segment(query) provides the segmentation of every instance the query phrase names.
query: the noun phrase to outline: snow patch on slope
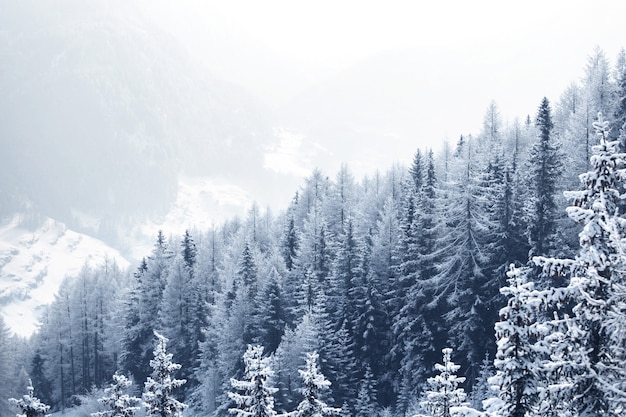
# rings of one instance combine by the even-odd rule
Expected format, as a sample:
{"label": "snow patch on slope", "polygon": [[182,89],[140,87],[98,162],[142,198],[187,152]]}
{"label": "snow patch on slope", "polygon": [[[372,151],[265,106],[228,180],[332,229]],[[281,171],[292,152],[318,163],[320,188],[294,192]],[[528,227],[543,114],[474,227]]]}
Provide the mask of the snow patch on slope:
{"label": "snow patch on slope", "polygon": [[6,223],[0,225],[0,313],[13,332],[22,336],[28,336],[35,331],[44,306],[52,302],[64,277],[77,275],[85,264],[92,266],[102,264],[106,260],[115,261],[120,268],[128,268],[129,262],[116,250],[111,248],[101,241],[68,229],[64,224],[48,218],[35,231],[29,231],[21,225],[17,216]]}
{"label": "snow patch on slope", "polygon": [[151,253],[158,231],[162,230],[166,237],[173,236],[182,236],[186,230],[199,230],[204,231],[220,225],[223,221],[244,215],[247,209],[252,203],[252,198],[246,190],[224,179],[202,177],[180,176],[179,181],[177,198],[166,215],[161,218],[150,221],[135,228],[128,239],[129,255],[132,259],[138,260]]}

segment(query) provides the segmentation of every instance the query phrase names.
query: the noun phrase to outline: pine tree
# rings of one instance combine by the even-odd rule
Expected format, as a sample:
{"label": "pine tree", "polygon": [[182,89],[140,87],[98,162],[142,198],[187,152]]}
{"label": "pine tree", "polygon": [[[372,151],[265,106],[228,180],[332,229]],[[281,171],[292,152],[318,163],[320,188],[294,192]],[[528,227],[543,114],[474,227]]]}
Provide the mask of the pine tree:
{"label": "pine tree", "polygon": [[574,345],[577,363],[583,365],[574,379],[574,389],[578,399],[575,405],[581,413],[604,413],[618,415],[622,409],[620,404],[626,397],[626,391],[615,391],[614,387],[626,381],[626,373],[622,368],[626,357],[621,346],[622,339],[615,340],[615,335],[622,335],[626,329],[624,322],[626,318],[625,292],[626,278],[626,254],[622,243],[626,233],[626,219],[619,216],[618,205],[622,197],[621,193],[624,188],[626,155],[617,152],[618,142],[608,142],[608,125],[599,113],[598,120],[594,124],[600,144],[593,148],[594,154],[591,159],[592,170],[580,176],[582,182],[587,188],[581,191],[568,192],[568,196],[574,200],[574,206],[568,208],[568,215],[584,227],[580,234],[580,251],[576,260],[578,267],[571,279],[570,286],[574,291],[576,305],[573,307],[574,319],[568,336]]}
{"label": "pine tree", "polygon": [[42,416],[48,417],[47,411],[48,413],[50,406],[42,403],[38,398],[34,396],[34,389],[31,381],[29,379],[29,383],[27,387],[27,394],[20,399],[10,398],[9,402],[17,407],[22,412],[16,416],[19,417],[38,417]]}
{"label": "pine tree", "polygon": [[376,389],[371,368],[367,365],[364,377],[361,382],[355,406],[355,417],[374,417],[377,413],[377,406],[378,402]]}
{"label": "pine tree", "polygon": [[[16,382],[15,374],[15,370],[17,366],[15,356],[12,351],[14,350],[14,339],[9,328],[5,323],[4,319],[0,315],[0,375],[4,375],[0,381],[0,411],[0,415],[7,415],[9,411],[9,407],[8,398],[14,395]],[[38,356],[36,352],[34,356]]]}
{"label": "pine tree", "polygon": [[493,323],[489,308],[498,291],[498,285],[493,283],[494,275],[493,267],[494,245],[497,239],[498,222],[489,211],[494,201],[489,189],[485,171],[480,165],[481,160],[475,139],[469,137],[461,148],[463,154],[457,159],[455,169],[450,175],[449,183],[445,184],[440,194],[442,205],[441,232],[437,241],[437,273],[426,285],[424,294],[432,318],[429,324],[435,322],[439,333],[433,339],[438,342],[447,336],[447,344],[455,346],[463,360],[462,364],[472,383],[478,373],[478,369],[486,351],[491,348],[490,339],[483,337]]}
{"label": "pine tree", "polygon": [[292,414],[295,417],[328,417],[339,414],[342,409],[328,406],[321,398],[323,391],[329,389],[331,384],[318,369],[318,355],[315,351],[306,354],[306,364],[304,370],[298,370],[303,380],[303,386],[301,392],[304,398],[299,404],[296,409]]}
{"label": "pine tree", "polygon": [[124,329],[122,333],[120,360],[121,368],[132,375],[136,381],[144,381],[148,375],[149,365],[152,349],[153,332],[157,325],[157,321],[167,280],[167,270],[173,253],[169,249],[163,233],[159,230],[151,255],[141,263],[134,275],[135,283],[129,294],[124,314]]}
{"label": "pine tree", "polygon": [[270,271],[269,276],[265,281],[263,289],[259,292],[255,314],[255,326],[257,330],[257,334],[255,342],[265,346],[268,353],[272,354],[278,347],[285,330],[286,322],[285,304],[284,295],[282,289],[280,275],[274,266]]}
{"label": "pine tree", "polygon": [[277,377],[277,385],[280,389],[277,399],[277,404],[279,409],[294,409],[298,402],[297,388],[299,377],[299,370],[307,352],[316,351],[320,348],[320,338],[319,333],[321,327],[316,316],[310,311],[303,316],[295,329],[286,329],[285,333],[278,348],[273,356],[273,367],[276,371]]}
{"label": "pine tree", "polygon": [[[575,415],[621,415],[626,392],[623,388],[626,377],[623,367],[625,358],[623,346],[624,323],[626,319],[625,276],[626,259],[623,244],[626,227],[626,220],[620,215],[619,206],[626,176],[625,163],[626,155],[617,152],[618,141],[607,141],[608,125],[599,115],[599,119],[594,125],[600,144],[594,147],[590,171],[579,176],[586,189],[566,193],[573,201],[573,206],[568,208],[568,216],[584,227],[580,234],[580,250],[575,259],[533,258],[533,262],[545,275],[569,278],[568,286],[549,292],[542,303],[544,309],[548,306],[556,311],[553,319],[543,324],[551,333],[540,347],[549,354],[541,368],[551,370],[546,382],[559,390],[551,389],[541,396],[540,410],[553,410],[565,403],[569,412]],[[571,306],[571,316],[565,312],[556,313],[559,306]]]}
{"label": "pine tree", "polygon": [[296,227],[296,221],[294,212],[296,208],[292,207],[297,204],[298,195],[296,194],[294,201],[288,211],[287,214],[286,225],[285,223],[282,245],[282,253],[287,270],[290,271],[294,268],[296,258],[299,247],[298,231]]}
{"label": "pine tree", "polygon": [[481,366],[480,373],[473,386],[470,396],[470,403],[471,407],[477,410],[484,410],[483,402],[491,398],[494,392],[490,383],[489,384],[489,379],[494,376],[495,372],[493,363],[490,359],[488,354],[486,354]]}
{"label": "pine tree", "polygon": [[500,310],[500,321],[495,324],[495,329],[498,348],[494,362],[497,374],[488,380],[496,388],[501,402],[491,401],[492,405],[489,410],[503,416],[516,417],[523,417],[532,411],[537,401],[538,391],[538,375],[536,371],[538,358],[533,347],[537,336],[533,334],[535,323],[535,307],[530,300],[533,289],[533,282],[526,282],[524,270],[512,267],[508,272],[509,280],[509,285],[501,289],[502,294],[508,296],[508,305]]}
{"label": "pine tree", "polygon": [[275,417],[277,414],[274,408],[274,395],[277,390],[269,385],[269,378],[274,374],[269,365],[269,358],[262,358],[263,347],[250,345],[243,356],[245,367],[244,380],[238,380],[231,377],[231,386],[239,392],[229,392],[228,396],[235,403],[235,407],[229,409],[229,412],[239,417]]}
{"label": "pine tree", "polygon": [[193,271],[194,266],[196,262],[197,252],[196,245],[188,230],[186,230],[181,243],[182,250],[181,251],[185,264],[190,271]]}
{"label": "pine tree", "polygon": [[466,398],[466,392],[458,386],[465,381],[465,377],[460,377],[455,374],[461,368],[451,360],[452,348],[446,348],[442,350],[443,356],[443,363],[434,365],[439,374],[427,380],[429,389],[425,393],[427,399],[420,404],[434,417],[450,417],[455,415],[453,407],[463,406]]}
{"label": "pine tree", "polygon": [[187,407],[187,405],[175,399],[172,395],[173,391],[185,384],[186,380],[172,378],[173,373],[180,369],[181,365],[172,362],[172,354],[168,354],[166,350],[168,340],[157,332],[153,332],[157,339],[157,343],[154,352],[154,359],[150,360],[150,365],[153,370],[151,375],[144,384],[143,399],[147,416],[170,417],[180,417],[182,413]]}
{"label": "pine tree", "polygon": [[[618,61],[616,67],[616,76],[615,76],[617,85],[616,92],[615,110],[613,115],[614,119],[613,128],[610,133],[612,137],[618,137],[622,129],[626,129],[626,50],[622,48],[618,57]],[[622,152],[626,151],[626,136],[621,136],[622,139],[619,141],[620,151]]]}
{"label": "pine tree", "polygon": [[556,219],[558,218],[556,196],[557,188],[562,168],[560,147],[555,141],[552,136],[553,125],[550,104],[548,99],[544,97],[538,110],[536,122],[540,140],[532,147],[529,157],[530,165],[529,180],[530,200],[527,212],[529,229],[528,233],[531,246],[530,255],[548,255],[555,247]]}
{"label": "pine tree", "polygon": [[418,149],[415,154],[412,164],[409,170],[410,175],[413,182],[414,189],[417,191],[421,190],[424,180],[424,174],[423,159],[422,154],[420,149]]}
{"label": "pine tree", "polygon": [[140,399],[136,397],[128,395],[124,391],[128,389],[132,384],[132,382],[122,374],[116,373],[113,376],[113,383],[107,388],[104,391],[105,396],[97,400],[108,409],[107,410],[93,413],[91,413],[91,417],[132,417],[141,408],[136,405],[140,403]]}

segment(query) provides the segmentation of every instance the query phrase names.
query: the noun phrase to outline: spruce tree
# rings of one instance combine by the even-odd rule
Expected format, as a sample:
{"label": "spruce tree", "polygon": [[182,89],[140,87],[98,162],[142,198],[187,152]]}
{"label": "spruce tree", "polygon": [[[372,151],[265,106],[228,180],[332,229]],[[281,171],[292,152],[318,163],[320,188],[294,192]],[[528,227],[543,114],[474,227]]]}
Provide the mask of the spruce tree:
{"label": "spruce tree", "polygon": [[570,281],[576,304],[573,308],[574,319],[568,335],[574,346],[578,364],[582,365],[574,380],[574,389],[578,399],[575,404],[580,413],[612,414],[617,416],[622,409],[620,404],[626,397],[626,392],[615,392],[613,387],[624,382],[626,374],[622,368],[626,357],[622,345],[621,335],[626,329],[624,322],[626,318],[625,292],[626,278],[626,254],[622,243],[626,234],[626,219],[620,216],[618,209],[626,176],[626,155],[617,152],[617,142],[608,142],[608,124],[600,115],[594,125],[600,144],[593,148],[594,154],[591,159],[592,170],[580,176],[582,183],[586,186],[586,190],[569,192],[568,196],[574,200],[574,206],[567,209],[569,216],[584,227],[579,236],[581,249],[576,259],[578,266]]}
{"label": "spruce tree", "polygon": [[139,398],[130,395],[124,392],[132,385],[132,382],[122,374],[117,373],[113,375],[113,382],[109,387],[104,390],[104,397],[99,398],[98,402],[105,406],[108,410],[92,413],[91,414],[92,417],[133,417],[140,408],[137,406],[140,402]]}
{"label": "spruce tree", "polygon": [[355,406],[355,417],[371,417],[376,415],[378,407],[377,392],[372,372],[369,366],[367,366],[365,374],[360,384],[358,395]]}
{"label": "spruce tree", "polygon": [[530,199],[527,211],[529,229],[528,234],[531,247],[530,254],[542,256],[549,254],[555,249],[556,234],[556,219],[558,218],[556,194],[562,167],[562,157],[559,146],[552,136],[553,125],[550,104],[548,99],[544,97],[539,107],[535,123],[539,134],[538,142],[532,147],[529,157],[530,170],[529,175],[529,182]]}
{"label": "spruce tree", "polygon": [[451,360],[452,348],[445,348],[442,350],[443,356],[442,364],[435,364],[435,367],[439,374],[427,380],[428,388],[425,393],[426,397],[425,401],[421,402],[421,406],[427,410],[432,417],[450,417],[455,415],[453,407],[465,406],[466,392],[458,386],[465,381],[465,377],[460,377],[455,374],[461,368]]}
{"label": "spruce tree", "polygon": [[269,383],[269,378],[274,374],[269,365],[269,358],[263,358],[263,346],[258,346],[249,345],[243,357],[245,368],[244,380],[239,380],[232,378],[230,381],[233,388],[239,392],[228,392],[229,398],[235,403],[235,407],[229,408],[229,412],[238,417],[275,417],[277,414],[274,408],[274,395],[278,389],[272,387]]}
{"label": "spruce tree", "polygon": [[496,373],[488,382],[496,388],[501,401],[491,401],[488,410],[503,416],[514,417],[523,417],[531,413],[537,401],[538,391],[538,374],[536,370],[539,357],[535,352],[534,346],[535,308],[531,301],[533,282],[526,282],[525,271],[519,268],[511,268],[508,273],[509,279],[509,285],[500,290],[508,299],[507,305],[500,310],[500,321],[495,324],[495,329],[498,348],[494,362]]}
{"label": "spruce tree", "polygon": [[163,233],[159,231],[151,254],[148,258],[143,260],[134,275],[135,281],[134,285],[130,291],[126,304],[124,314],[124,329],[122,333],[120,359],[121,369],[131,374],[136,381],[144,381],[148,375],[150,358],[153,348],[152,344],[153,336],[162,302],[163,294],[166,285],[168,268],[170,260],[173,255],[169,249]]}
{"label": "spruce tree", "polygon": [[558,392],[551,390],[542,397],[542,409],[554,409],[564,402],[570,403],[567,410],[575,415],[619,415],[623,413],[623,403],[626,393],[623,388],[626,375],[622,367],[626,357],[623,350],[626,316],[626,255],[622,244],[626,233],[626,222],[619,210],[626,173],[625,165],[626,155],[618,152],[618,141],[608,141],[608,123],[600,119],[594,124],[600,145],[594,145],[590,171],[579,176],[585,189],[566,193],[573,201],[573,206],[568,208],[568,216],[584,227],[580,233],[580,250],[574,259],[533,258],[533,262],[547,275],[568,277],[568,284],[565,288],[551,291],[542,303],[544,307],[550,303],[553,309],[565,305],[571,306],[571,315],[560,314],[543,326],[560,329],[561,333],[552,332],[549,339],[551,346],[544,342],[543,351],[548,345],[550,354],[541,368],[552,370],[550,384],[559,388]]}
{"label": "spruce tree", "polygon": [[157,332],[153,332],[157,339],[156,346],[154,350],[154,359],[150,360],[150,365],[153,370],[151,375],[146,380],[142,397],[147,416],[166,417],[180,417],[182,413],[187,407],[187,405],[175,399],[172,395],[174,391],[187,382],[183,379],[172,379],[173,373],[180,369],[181,365],[172,362],[172,354],[167,353],[166,349],[168,340]]}
{"label": "spruce tree", "polygon": [[418,149],[415,154],[413,160],[412,164],[409,170],[410,175],[413,182],[414,190],[418,191],[422,188],[424,180],[424,172],[423,159],[422,154],[420,149]]}
{"label": "spruce tree", "polygon": [[299,404],[296,409],[292,414],[295,417],[329,417],[341,413],[341,408],[330,407],[321,398],[324,391],[329,389],[331,384],[318,369],[318,361],[319,355],[315,352],[306,353],[306,364],[304,370],[298,370],[303,380],[303,386],[301,392],[304,398]]}
{"label": "spruce tree", "polygon": [[27,393],[20,399],[10,398],[9,402],[18,408],[21,412],[21,414],[17,414],[17,417],[48,417],[49,406],[41,402],[38,398],[34,396],[34,388],[30,379],[27,388]]}

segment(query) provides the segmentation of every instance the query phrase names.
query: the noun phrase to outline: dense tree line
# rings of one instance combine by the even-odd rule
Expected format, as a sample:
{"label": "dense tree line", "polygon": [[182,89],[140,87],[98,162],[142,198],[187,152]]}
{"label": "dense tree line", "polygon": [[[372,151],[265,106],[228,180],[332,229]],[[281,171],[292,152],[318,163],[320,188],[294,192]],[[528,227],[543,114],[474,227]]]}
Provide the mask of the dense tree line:
{"label": "dense tree line", "polygon": [[[182,366],[178,375],[187,382],[181,390],[190,412],[225,416],[232,407],[231,378],[244,379],[247,365],[242,359],[249,345],[261,345],[273,371],[272,383],[277,389],[272,407],[279,412],[296,409],[301,399],[299,370],[305,366],[306,352],[318,352],[320,370],[331,382],[328,397],[347,415],[371,415],[389,412],[399,416],[414,413],[425,400],[421,394],[433,386],[434,365],[444,349],[444,362],[451,362],[449,347],[453,347],[459,374],[466,377],[462,385],[476,408],[492,395],[490,385],[500,385],[502,402],[491,401],[493,407],[515,416],[523,408],[551,404],[537,372],[527,361],[539,361],[554,369],[556,359],[537,353],[560,348],[563,355],[574,354],[564,347],[579,343],[594,355],[569,359],[592,364],[593,374],[622,372],[603,362],[606,356],[622,358],[623,351],[606,353],[599,340],[623,335],[607,325],[618,322],[613,310],[593,303],[593,297],[614,297],[593,257],[570,266],[577,252],[579,226],[567,218],[564,190],[584,190],[589,184],[577,184],[578,175],[593,168],[598,145],[615,140],[619,149],[626,150],[626,135],[619,133],[626,119],[626,53],[621,53],[614,72],[599,48],[590,58],[583,81],[571,85],[554,105],[544,98],[532,118],[505,124],[495,103],[489,104],[481,131],[445,146],[439,154],[418,149],[409,168],[395,166],[357,181],[344,165],[333,179],[316,169],[305,181],[285,211],[275,215],[254,205],[244,219],[233,219],[208,231],[190,230],[181,237],[158,234],[153,247],[131,276],[109,263],[67,279],[47,311],[40,330],[30,341],[32,349],[26,369],[40,398],[56,410],[74,405],[77,397],[109,383],[117,370],[141,384],[149,377],[155,330],[170,340],[169,349]],[[587,390],[606,391],[604,385],[594,385],[585,370],[572,370],[566,375],[578,375],[562,398],[572,398]],[[600,271],[597,281],[580,283],[572,290],[572,273],[593,269]],[[578,331],[590,333],[589,340],[573,339],[576,331],[557,319],[576,315]],[[601,410],[609,399],[600,395],[595,403],[571,405],[577,409]],[[519,342],[520,357],[505,359],[504,337],[508,343]],[[554,334],[532,336],[532,343],[521,339],[537,323]],[[597,137],[593,124],[599,111],[610,121]],[[624,206],[617,198],[606,210],[612,216]],[[486,373],[493,361],[497,380],[489,385]],[[575,195],[577,202],[587,202],[596,197]],[[504,361],[517,363],[512,375]],[[536,394],[514,397],[533,388]],[[544,311],[528,307],[543,302]],[[573,217],[586,224],[581,213]],[[502,323],[513,322],[523,330]]]}

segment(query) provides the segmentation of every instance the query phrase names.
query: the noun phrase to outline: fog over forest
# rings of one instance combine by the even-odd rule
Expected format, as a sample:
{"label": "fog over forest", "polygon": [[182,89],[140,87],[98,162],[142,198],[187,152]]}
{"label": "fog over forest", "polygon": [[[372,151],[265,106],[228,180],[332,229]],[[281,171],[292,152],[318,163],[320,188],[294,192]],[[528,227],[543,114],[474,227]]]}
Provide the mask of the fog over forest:
{"label": "fog over forest", "polygon": [[622,19],[626,6],[603,1],[588,5],[530,2],[514,7],[488,1],[418,7],[405,1],[298,4],[284,0],[223,2],[148,0],[24,0],[0,6],[0,229],[0,415],[158,416],[359,417],[594,415],[623,416],[626,399],[626,245],[626,57]]}

